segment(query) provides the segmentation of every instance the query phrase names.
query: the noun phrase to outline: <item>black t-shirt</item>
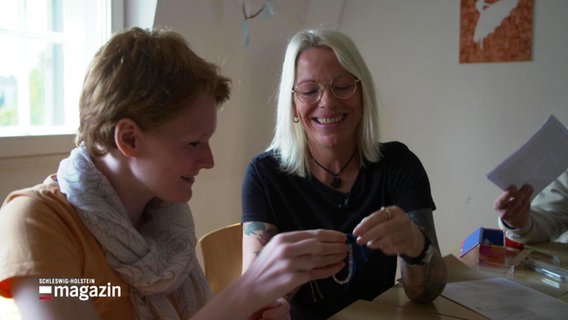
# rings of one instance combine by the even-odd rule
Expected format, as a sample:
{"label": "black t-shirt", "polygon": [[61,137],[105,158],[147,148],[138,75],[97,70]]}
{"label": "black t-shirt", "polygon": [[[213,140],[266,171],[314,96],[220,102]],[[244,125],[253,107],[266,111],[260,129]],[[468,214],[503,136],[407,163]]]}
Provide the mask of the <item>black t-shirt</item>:
{"label": "black t-shirt", "polygon": [[[346,194],[335,190],[312,177],[303,178],[285,173],[280,169],[278,161],[273,153],[269,151],[258,155],[251,160],[244,175],[242,190],[242,222],[258,221],[275,225],[279,232],[322,228],[338,230],[349,234],[363,218],[384,206],[397,205],[407,212],[426,208],[435,209],[427,175],[419,159],[401,142],[390,142],[381,144],[382,159],[376,163],[365,161],[350,192]],[[396,257],[383,255],[381,251],[358,247],[354,249],[355,271],[350,281],[346,284],[340,285],[331,278],[311,282],[302,286],[291,302],[293,319],[326,319],[351,303],[358,299],[372,300],[381,293],[393,286],[397,262]],[[345,275],[338,275],[337,279],[342,279]]]}

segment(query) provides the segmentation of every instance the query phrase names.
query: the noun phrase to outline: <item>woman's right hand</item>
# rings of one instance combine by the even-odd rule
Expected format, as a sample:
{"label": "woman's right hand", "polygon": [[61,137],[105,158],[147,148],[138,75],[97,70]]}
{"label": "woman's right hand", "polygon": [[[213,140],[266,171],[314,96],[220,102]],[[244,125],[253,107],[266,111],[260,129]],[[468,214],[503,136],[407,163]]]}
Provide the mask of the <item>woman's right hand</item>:
{"label": "woman's right hand", "polygon": [[279,233],[273,237],[263,249],[259,255],[242,276],[243,281],[253,283],[252,290],[258,291],[253,296],[266,298],[268,303],[284,295],[302,284],[312,280],[327,278],[340,271],[345,265],[344,260],[348,252],[345,234],[337,231],[319,229]]}
{"label": "woman's right hand", "polygon": [[326,278],[340,271],[346,265],[343,261],[347,255],[348,251],[345,234],[337,231],[319,229],[278,233],[268,241],[259,254],[248,266],[242,276],[215,295],[192,319],[208,319],[214,318],[248,319],[260,316],[272,319],[287,319],[287,303],[277,306],[273,303],[297,287],[309,281]]}
{"label": "woman's right hand", "polygon": [[510,228],[514,228],[519,229],[523,227],[528,223],[530,215],[530,211],[531,197],[534,189],[529,185],[524,185],[519,189],[513,186],[510,187],[499,196],[494,202],[493,206],[503,222]]}

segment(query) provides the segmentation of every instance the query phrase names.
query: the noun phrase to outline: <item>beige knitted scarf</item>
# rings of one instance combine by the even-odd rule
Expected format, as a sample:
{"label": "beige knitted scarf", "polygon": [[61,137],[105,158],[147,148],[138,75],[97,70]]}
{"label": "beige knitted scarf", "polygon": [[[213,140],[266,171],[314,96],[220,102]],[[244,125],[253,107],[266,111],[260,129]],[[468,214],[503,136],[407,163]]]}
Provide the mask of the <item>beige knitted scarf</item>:
{"label": "beige knitted scarf", "polygon": [[195,255],[195,235],[193,218],[187,203],[167,203],[159,199],[148,205],[145,214],[149,217],[140,231],[136,230],[131,223],[120,199],[104,175],[97,170],[84,147],[80,146],[72,151],[69,157],[61,162],[56,176],[61,189],[84,223],[101,245],[110,266],[119,273],[130,286],[134,313],[138,319],[187,319],[205,304],[211,293]]}

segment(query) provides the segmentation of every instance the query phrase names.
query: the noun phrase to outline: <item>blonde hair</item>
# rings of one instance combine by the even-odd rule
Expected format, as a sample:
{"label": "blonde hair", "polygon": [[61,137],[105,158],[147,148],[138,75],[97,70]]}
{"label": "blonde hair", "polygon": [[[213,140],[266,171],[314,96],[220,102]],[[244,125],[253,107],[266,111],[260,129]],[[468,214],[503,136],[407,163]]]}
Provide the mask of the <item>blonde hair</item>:
{"label": "blonde hair", "polygon": [[219,74],[218,66],[207,62],[194,53],[180,34],[166,29],[145,30],[135,27],[114,35],[96,54],[91,62],[85,77],[79,104],[80,110],[80,125],[75,141],[77,145],[84,143],[91,156],[101,156],[116,146],[114,140],[114,129],[117,121],[123,118],[129,118],[136,122],[143,130],[151,130],[176,117],[182,109],[183,104],[203,92],[214,94],[218,105],[224,103],[230,96],[230,80]]}
{"label": "blonde hair", "polygon": [[302,126],[293,123],[294,103],[292,89],[295,81],[296,61],[300,53],[312,47],[328,47],[334,52],[340,64],[349,72],[360,80],[362,93],[362,105],[363,115],[357,131],[357,139],[361,160],[365,159],[371,162],[377,162],[380,158],[380,147],[378,107],[373,79],[365,62],[352,40],[344,34],[338,31],[326,29],[313,29],[299,32],[292,37],[288,44],[285,54],[277,98],[276,128],[272,141],[267,150],[275,152],[282,170],[288,173],[304,177],[309,174],[309,162],[310,158],[306,136]]}

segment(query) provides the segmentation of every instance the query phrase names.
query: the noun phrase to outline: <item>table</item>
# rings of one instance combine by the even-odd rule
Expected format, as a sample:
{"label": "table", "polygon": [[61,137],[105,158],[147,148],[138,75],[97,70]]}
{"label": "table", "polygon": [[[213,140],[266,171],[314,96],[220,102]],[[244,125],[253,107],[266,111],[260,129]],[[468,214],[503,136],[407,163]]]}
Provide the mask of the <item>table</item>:
{"label": "table", "polygon": [[[336,320],[349,320],[354,319],[361,320],[382,318],[395,320],[400,319],[458,319],[487,320],[488,318],[470,309],[442,296],[429,303],[414,303],[407,298],[401,285],[398,284],[377,297],[372,301],[358,300],[329,319]],[[486,279],[492,277],[499,276],[507,278],[562,300],[568,302],[568,285],[561,287],[553,287],[542,281],[544,277],[532,271],[521,268],[512,269],[504,266],[483,266],[470,263],[466,260],[462,260],[451,254],[443,257],[448,271],[448,282]],[[526,246],[526,250],[532,250],[560,256],[563,261],[568,261],[568,244],[549,243]]]}

